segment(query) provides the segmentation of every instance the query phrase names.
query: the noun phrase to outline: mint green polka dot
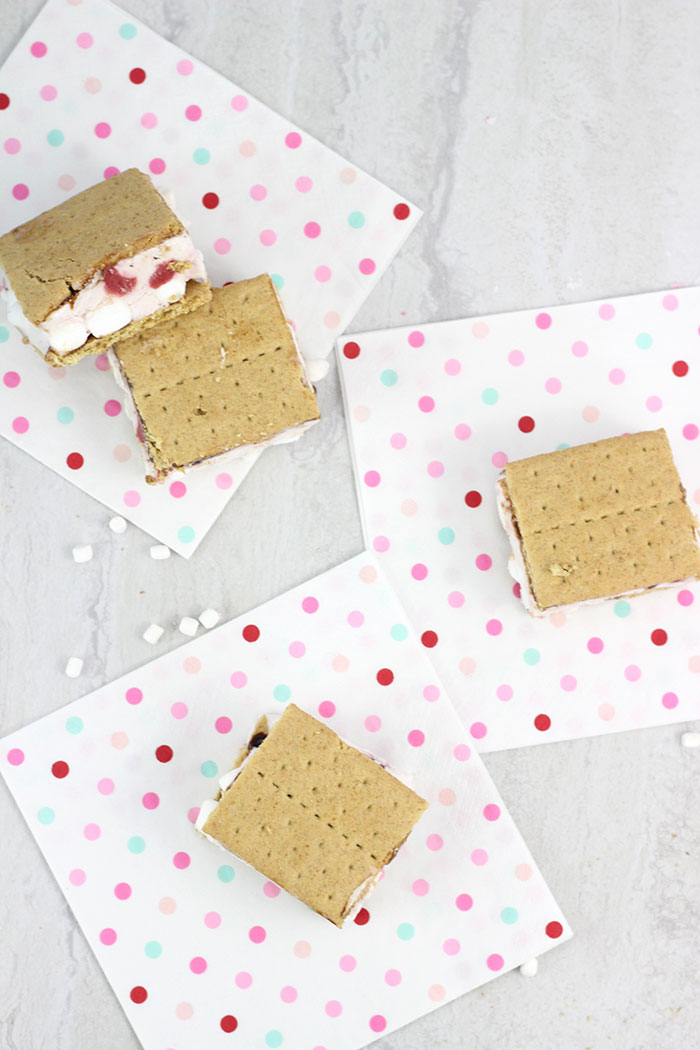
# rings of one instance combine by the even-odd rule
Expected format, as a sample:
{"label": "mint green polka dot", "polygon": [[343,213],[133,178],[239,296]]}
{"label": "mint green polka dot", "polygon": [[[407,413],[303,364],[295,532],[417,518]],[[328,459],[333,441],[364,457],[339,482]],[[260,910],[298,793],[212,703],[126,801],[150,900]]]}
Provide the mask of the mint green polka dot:
{"label": "mint green polka dot", "polygon": [[408,635],[408,628],[403,624],[398,623],[392,626],[390,632],[392,638],[396,641],[404,641]]}
{"label": "mint green polka dot", "polygon": [[193,541],[195,537],[195,531],[191,526],[185,525],[179,528],[177,535],[179,540],[183,543],[189,543]]}
{"label": "mint green polka dot", "polygon": [[37,813],[37,818],[42,825],[49,825],[54,822],[55,815],[54,811],[49,807],[41,807]]}
{"label": "mint green polka dot", "polygon": [[441,544],[448,545],[454,542],[455,536],[454,530],[448,527],[443,527],[438,532],[438,539]]}
{"label": "mint green polka dot", "polygon": [[215,777],[218,772],[218,765],[212,760],[206,760],[200,765],[200,770],[203,776],[210,778]]}
{"label": "mint green polka dot", "polygon": [[529,648],[523,652],[523,658],[526,664],[533,666],[539,662],[541,654],[537,649]]}
{"label": "mint green polka dot", "polygon": [[267,1046],[274,1050],[282,1045],[283,1041],[283,1037],[281,1032],[277,1030],[269,1030],[265,1036],[265,1042]]}
{"label": "mint green polka dot", "polygon": [[625,600],[618,600],[614,606],[614,612],[617,617],[624,618],[628,617],[631,612],[631,605]]}
{"label": "mint green polka dot", "polygon": [[137,35],[137,29],[135,25],[131,23],[125,23],[121,25],[119,32],[121,37],[126,40],[131,40]]}
{"label": "mint green polka dot", "polygon": [[54,147],[60,146],[64,141],[64,133],[57,129],[52,129],[47,134],[47,140],[49,144]]}
{"label": "mint green polka dot", "polygon": [[386,369],[381,373],[380,377],[381,383],[387,387],[393,387],[398,382],[398,375],[393,369]]}
{"label": "mint green polka dot", "polygon": [[560,444],[556,446],[557,450],[565,450],[571,447],[570,446],[570,445],[566,443],[560,443]]}
{"label": "mint green polka dot", "polygon": [[57,410],[56,417],[59,423],[68,424],[72,422],[74,418],[74,412],[71,408],[63,406]]}
{"label": "mint green polka dot", "polygon": [[276,273],[270,275],[273,283],[278,290],[282,289],[284,285],[284,280],[282,276]]}
{"label": "mint green polka dot", "polygon": [[365,215],[359,211],[352,211],[348,217],[348,223],[353,228],[360,228],[364,226],[365,222]]}
{"label": "mint green polka dot", "polygon": [[193,153],[193,160],[199,165],[204,165],[208,164],[211,158],[210,151],[205,148],[197,148]]}
{"label": "mint green polka dot", "polygon": [[643,332],[638,334],[635,340],[637,347],[641,349],[649,349],[652,345],[653,341],[652,337],[649,333]]}
{"label": "mint green polka dot", "polygon": [[0,343],[5,342],[9,339],[9,330],[4,326],[0,325]]}
{"label": "mint green polka dot", "polygon": [[501,912],[501,919],[505,924],[511,925],[518,921],[518,911],[512,907],[506,907]]}
{"label": "mint green polka dot", "polygon": [[141,854],[145,848],[145,840],[139,836],[133,836],[128,839],[127,846],[128,850],[133,854]]}
{"label": "mint green polka dot", "polygon": [[158,942],[156,940],[147,942],[144,948],[144,951],[147,957],[151,959],[157,959],[162,953],[162,945]]}
{"label": "mint green polka dot", "polygon": [[403,922],[397,928],[397,934],[400,939],[406,941],[411,940],[415,933],[413,925],[409,923]]}
{"label": "mint green polka dot", "polygon": [[65,727],[68,732],[74,735],[78,734],[83,730],[84,726],[83,720],[77,716],[71,716],[66,720]]}
{"label": "mint green polka dot", "polygon": [[497,403],[499,398],[499,394],[497,390],[493,388],[486,388],[482,391],[481,398],[484,404],[489,405],[493,405]]}
{"label": "mint green polka dot", "polygon": [[273,688],[273,695],[276,700],[280,702],[287,702],[291,696],[291,690],[286,684],[279,684]]}
{"label": "mint green polka dot", "polygon": [[235,876],[235,872],[232,866],[225,864],[220,866],[217,872],[218,879],[223,883],[228,883],[232,882]]}

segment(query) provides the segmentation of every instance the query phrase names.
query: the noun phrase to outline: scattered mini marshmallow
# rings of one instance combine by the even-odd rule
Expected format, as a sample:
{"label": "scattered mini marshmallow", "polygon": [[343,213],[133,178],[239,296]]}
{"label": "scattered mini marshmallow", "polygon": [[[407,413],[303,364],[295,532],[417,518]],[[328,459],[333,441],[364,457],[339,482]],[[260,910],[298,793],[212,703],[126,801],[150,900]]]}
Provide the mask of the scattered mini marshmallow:
{"label": "scattered mini marshmallow", "polygon": [[686,732],[682,734],[681,741],[682,746],[686,748],[692,749],[700,747],[700,732]]}
{"label": "scattered mini marshmallow", "polygon": [[121,534],[125,532],[127,527],[127,520],[120,516],[115,516],[110,519],[109,523],[109,527],[115,534]]}
{"label": "scattered mini marshmallow", "polygon": [[90,544],[73,547],[72,552],[73,558],[76,563],[84,563],[90,561],[93,556],[93,549]]}
{"label": "scattered mini marshmallow", "polygon": [[527,977],[533,977],[537,975],[538,971],[538,960],[536,957],[529,960],[520,966],[519,969],[520,974]]}
{"label": "scattered mini marshmallow", "polygon": [[306,369],[310,382],[316,382],[326,377],[329,370],[329,362],[325,359],[311,359],[306,362]]}
{"label": "scattered mini marshmallow", "polygon": [[170,557],[171,553],[170,548],[164,545],[154,545],[150,547],[150,555],[153,560],[164,560]]}
{"label": "scattered mini marshmallow", "polygon": [[158,642],[164,633],[164,629],[158,624],[152,623],[144,632],[142,636],[143,639],[150,644],[154,645]]}
{"label": "scattered mini marshmallow", "polygon": [[78,678],[82,672],[83,664],[83,660],[74,656],[69,658],[65,670],[66,675],[71,678]]}
{"label": "scattered mini marshmallow", "polygon": [[208,608],[201,613],[198,618],[200,622],[205,629],[211,629],[218,623],[221,618],[221,614],[214,609]]}
{"label": "scattered mini marshmallow", "polygon": [[196,635],[199,625],[198,621],[192,617],[187,616],[182,618],[179,624],[179,628],[180,632],[188,636],[192,637]]}

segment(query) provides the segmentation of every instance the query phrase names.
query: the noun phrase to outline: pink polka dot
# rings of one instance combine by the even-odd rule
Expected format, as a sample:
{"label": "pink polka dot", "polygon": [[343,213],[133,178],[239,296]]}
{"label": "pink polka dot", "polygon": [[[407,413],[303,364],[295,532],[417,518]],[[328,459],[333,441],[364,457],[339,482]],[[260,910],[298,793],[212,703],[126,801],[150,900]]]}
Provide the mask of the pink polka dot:
{"label": "pink polka dot", "polygon": [[443,846],[443,839],[439,834],[433,833],[426,837],[426,845],[429,850],[434,851],[439,851]]}
{"label": "pink polka dot", "polygon": [[331,1000],[325,1004],[325,1011],[328,1016],[334,1018],[339,1016],[342,1012],[342,1005],[339,1001]]}
{"label": "pink polka dot", "polygon": [[598,654],[603,651],[604,647],[603,641],[599,638],[594,636],[589,639],[587,643],[587,647],[589,651],[593,654]]}
{"label": "pink polka dot", "polygon": [[219,238],[214,241],[214,250],[218,253],[216,254],[224,255],[229,253],[231,248],[230,241],[226,238]]}
{"label": "pink polka dot", "polygon": [[130,705],[136,705],[142,702],[143,698],[143,693],[138,687],[131,687],[125,691],[125,698]]}
{"label": "pink polka dot", "polygon": [[306,647],[304,643],[300,641],[295,641],[289,644],[289,654],[294,658],[300,658],[304,656],[306,652]]}
{"label": "pink polka dot", "polygon": [[218,488],[222,490],[227,490],[232,486],[233,480],[230,474],[226,473],[219,473],[215,479],[215,483]]}
{"label": "pink polka dot", "polygon": [[698,427],[694,424],[688,424],[683,427],[682,433],[684,437],[688,440],[693,440],[697,439],[698,435]]}
{"label": "pink polka dot", "polygon": [[103,371],[108,371],[110,367],[108,359],[105,353],[94,357],[95,366],[98,370]]}
{"label": "pink polka dot", "polygon": [[270,246],[274,244],[277,240],[277,236],[275,232],[271,229],[266,229],[261,232],[259,238],[261,243],[265,246]]}
{"label": "pink polka dot", "polygon": [[111,126],[106,122],[99,122],[94,126],[94,131],[95,135],[99,138],[104,139],[110,136],[111,132]]}
{"label": "pink polka dot", "polygon": [[104,410],[105,414],[111,417],[117,416],[121,413],[122,407],[120,402],[115,399],[108,399],[104,405]]}
{"label": "pink polka dot", "polygon": [[429,883],[424,879],[416,879],[412,885],[412,890],[415,895],[420,896],[426,895],[429,891]]}
{"label": "pink polka dot", "polygon": [[577,682],[576,678],[572,675],[567,674],[562,677],[560,681],[560,685],[563,690],[569,692],[574,691],[577,687]]}
{"label": "pink polka dot", "polygon": [[21,201],[26,199],[29,195],[29,189],[26,184],[18,183],[13,186],[12,194],[15,199]]}
{"label": "pink polka dot", "polygon": [[451,788],[444,788],[439,791],[438,798],[441,804],[445,806],[452,806],[456,801],[456,794]]}
{"label": "pink polka dot", "polygon": [[488,854],[486,850],[479,848],[474,850],[473,850],[470,856],[473,863],[477,866],[484,866],[488,861]]}
{"label": "pink polka dot", "polygon": [[636,665],[628,665],[625,669],[624,674],[625,678],[630,682],[634,682],[638,681],[641,677],[641,669]]}
{"label": "pink polka dot", "polygon": [[74,886],[78,887],[83,885],[86,880],[86,874],[84,870],[79,868],[77,868],[70,871],[68,878],[70,883]]}
{"label": "pink polka dot", "polygon": [[200,807],[196,806],[189,809],[187,815],[189,822],[194,825],[198,819],[200,811]]}
{"label": "pink polka dot", "polygon": [[663,406],[663,403],[661,398],[655,395],[649,396],[646,401],[646,407],[649,411],[654,412],[660,411]]}
{"label": "pink polka dot", "polygon": [[343,955],[339,961],[339,966],[342,971],[347,972],[352,972],[356,968],[357,962],[354,956],[350,955]]}
{"label": "pink polka dot", "polygon": [[3,381],[6,387],[11,388],[16,388],[20,383],[20,377],[18,373],[13,371],[7,371],[3,377]]}
{"label": "pink polka dot", "polygon": [[76,42],[78,46],[82,49],[89,49],[93,44],[93,38],[91,34],[87,32],[80,32],[76,38]]}
{"label": "pink polka dot", "polygon": [[221,734],[226,734],[230,732],[232,728],[232,720],[227,716],[221,716],[215,720],[215,729]]}
{"label": "pink polka dot", "polygon": [[364,624],[365,618],[363,613],[357,610],[353,610],[348,614],[347,621],[349,625],[354,628],[360,627]]}
{"label": "pink polka dot", "polygon": [[600,718],[605,721],[610,721],[614,718],[616,713],[614,706],[609,703],[603,703],[598,708],[597,713]]}
{"label": "pink polka dot", "polygon": [[177,71],[180,75],[186,76],[190,75],[193,71],[193,63],[188,59],[183,59],[178,62],[176,67]]}
{"label": "pink polka dot", "polygon": [[390,443],[393,448],[397,450],[400,450],[406,447],[407,441],[407,437],[402,433],[398,432],[391,435],[390,439]]}
{"label": "pink polka dot", "polygon": [[293,149],[297,149],[301,144],[302,140],[301,136],[298,132],[294,131],[288,133],[285,137],[285,143],[288,148]]}
{"label": "pink polka dot", "polygon": [[434,685],[426,685],[423,690],[423,696],[425,700],[432,703],[438,700],[440,696],[440,689]]}
{"label": "pink polka dot", "polygon": [[158,794],[154,792],[146,792],[142,798],[142,805],[148,810],[154,810],[159,806],[160,800]]}
{"label": "pink polka dot", "polygon": [[280,997],[284,1003],[291,1003],[297,1000],[298,994],[297,990],[291,986],[284,986],[280,992]]}
{"label": "pink polka dot", "polygon": [[489,969],[494,972],[500,971],[504,965],[504,961],[502,956],[498,954],[492,954],[487,957],[486,964]]}
{"label": "pink polka dot", "polygon": [[508,362],[513,366],[517,367],[521,366],[524,362],[525,356],[522,351],[518,349],[514,349],[508,353]]}
{"label": "pink polka dot", "polygon": [[177,701],[171,705],[171,713],[173,717],[179,720],[184,719],[188,713],[188,708],[186,704],[180,701]]}
{"label": "pink polka dot", "polygon": [[308,614],[313,614],[319,610],[319,602],[314,596],[307,596],[302,601],[301,605],[304,612]]}
{"label": "pink polka dot", "polygon": [[371,275],[376,270],[376,265],[374,261],[370,258],[363,258],[358,265],[360,272],[364,275]]}
{"label": "pink polka dot", "polygon": [[595,406],[588,405],[584,407],[581,414],[584,421],[591,423],[597,421],[600,415],[600,410]]}
{"label": "pink polka dot", "polygon": [[453,750],[453,754],[456,760],[461,761],[466,761],[470,758],[471,750],[468,745],[462,743],[455,746]]}
{"label": "pink polka dot", "polygon": [[115,786],[113,780],[109,778],[103,778],[98,781],[97,788],[98,792],[103,795],[110,795],[114,790]]}
{"label": "pink polka dot", "polygon": [[183,851],[178,851],[173,857],[173,863],[176,868],[180,870],[183,870],[190,866],[191,859],[188,853]]}
{"label": "pink polka dot", "polygon": [[239,971],[235,977],[235,983],[237,987],[244,990],[250,987],[252,983],[252,977],[250,973],[245,971]]}
{"label": "pink polka dot", "polygon": [[158,118],[153,112],[147,112],[142,115],[140,122],[143,128],[150,130],[156,127],[158,123]]}
{"label": "pink polka dot", "polygon": [[149,163],[149,170],[154,174],[162,174],[166,169],[166,165],[165,161],[161,158],[153,158]]}
{"label": "pink polka dot", "polygon": [[109,166],[104,169],[103,176],[106,179],[112,178],[120,173],[120,169],[114,166]]}
{"label": "pink polka dot", "polygon": [[47,52],[46,44],[40,41],[35,41],[30,47],[30,53],[35,57],[39,58],[44,56]]}
{"label": "pink polka dot", "polygon": [[545,388],[548,393],[553,394],[557,394],[561,392],[562,386],[561,380],[556,377],[551,377],[546,380],[545,384]]}
{"label": "pink polka dot", "polygon": [[370,470],[365,473],[364,477],[364,481],[367,486],[372,488],[377,486],[380,484],[381,478],[380,474],[374,470]]}
{"label": "pink polka dot", "polygon": [[513,690],[511,686],[507,684],[502,684],[497,687],[496,692],[498,699],[505,702],[510,700],[513,695]]}
{"label": "pink polka dot", "polygon": [[263,891],[264,895],[270,899],[274,899],[280,895],[280,888],[274,883],[268,880],[263,887]]}
{"label": "pink polka dot", "polygon": [[230,677],[230,682],[233,687],[239,689],[245,687],[248,680],[247,675],[241,671],[234,671]]}
{"label": "pink polka dot", "polygon": [[232,108],[237,112],[244,112],[248,107],[248,100],[244,95],[237,94],[232,98],[231,103]]}
{"label": "pink polka dot", "polygon": [[662,703],[665,708],[669,709],[673,709],[678,706],[679,700],[677,694],[673,692],[666,692],[662,698]]}
{"label": "pink polka dot", "polygon": [[475,560],[476,567],[482,571],[487,571],[491,568],[492,564],[492,558],[487,554],[483,553],[479,554]]}
{"label": "pink polka dot", "polygon": [[531,866],[527,863],[519,863],[515,869],[515,876],[520,881],[529,881],[533,874]]}
{"label": "pink polka dot", "polygon": [[674,294],[670,293],[665,295],[662,300],[662,304],[663,308],[669,311],[673,311],[678,307],[679,303],[678,298]]}
{"label": "pink polka dot", "polygon": [[42,99],[46,101],[50,101],[54,100],[57,96],[57,88],[53,85],[44,85],[40,90],[40,95]]}
{"label": "pink polka dot", "polygon": [[445,954],[453,956],[459,953],[461,946],[459,941],[453,938],[449,938],[443,942],[443,950]]}
{"label": "pink polka dot", "polygon": [[424,396],[419,399],[418,404],[420,411],[427,413],[432,412],[435,407],[435,403],[433,398],[429,396]]}
{"label": "pink polka dot", "polygon": [[551,326],[552,322],[551,316],[545,312],[540,312],[535,318],[535,323],[537,327],[541,330],[546,330]]}
{"label": "pink polka dot", "polygon": [[365,718],[364,724],[365,728],[368,732],[377,732],[381,727],[381,719],[376,715],[370,715]]}
{"label": "pink polka dot", "polygon": [[454,432],[455,437],[459,440],[466,440],[470,437],[471,433],[471,428],[466,423],[461,423],[456,425]]}
{"label": "pink polka dot", "polygon": [[331,271],[329,267],[325,265],[321,265],[315,268],[314,275],[317,281],[324,283],[331,279]]}
{"label": "pink polka dot", "polygon": [[486,820],[490,822],[496,821],[500,818],[501,812],[500,807],[494,803],[490,803],[485,806],[483,810],[483,815]]}
{"label": "pink polka dot", "polygon": [[120,900],[126,900],[130,898],[132,893],[132,888],[127,882],[123,882],[117,884],[114,888],[114,896]]}
{"label": "pink polka dot", "polygon": [[487,734],[487,728],[485,723],[476,721],[470,727],[470,734],[475,739],[483,739]]}
{"label": "pink polka dot", "polygon": [[408,342],[411,347],[415,348],[419,348],[423,346],[425,342],[425,338],[422,332],[415,330],[408,334]]}
{"label": "pink polka dot", "polygon": [[369,1021],[369,1026],[372,1031],[378,1033],[383,1032],[386,1028],[387,1022],[383,1015],[376,1014],[372,1016]]}
{"label": "pink polka dot", "polygon": [[187,491],[187,488],[184,482],[180,481],[173,481],[168,488],[171,496],[178,499],[184,497]]}
{"label": "pink polka dot", "polygon": [[581,358],[588,354],[588,345],[584,341],[578,340],[572,344],[571,350],[574,356]]}
{"label": "pink polka dot", "polygon": [[614,385],[620,385],[624,382],[626,377],[625,373],[622,369],[616,368],[610,371],[608,377],[610,382]]}
{"label": "pink polka dot", "polygon": [[502,469],[508,461],[508,457],[506,453],[502,451],[497,451],[492,455],[491,460],[493,466],[499,469]]}
{"label": "pink polka dot", "polygon": [[193,104],[186,107],[185,112],[186,119],[193,122],[198,121],[202,115],[202,110],[197,104]]}
{"label": "pink polka dot", "polygon": [[428,476],[435,478],[440,477],[444,474],[444,466],[442,462],[436,460],[429,463],[427,469]]}
{"label": "pink polka dot", "polygon": [[7,754],[7,760],[9,764],[16,767],[23,763],[25,756],[21,748],[11,748]]}
{"label": "pink polka dot", "polygon": [[615,307],[609,303],[605,303],[600,306],[598,310],[599,317],[603,320],[609,320],[615,317]]}
{"label": "pink polka dot", "polygon": [[118,938],[115,930],[107,927],[100,930],[99,938],[102,944],[106,946],[110,946],[114,944]]}
{"label": "pink polka dot", "polygon": [[128,507],[133,508],[139,505],[141,500],[140,494],[134,490],[128,490],[123,497],[124,504]]}
{"label": "pink polka dot", "polygon": [[411,574],[414,579],[418,581],[424,580],[428,574],[428,569],[423,563],[415,563],[411,569]]}
{"label": "pink polka dot", "polygon": [[335,713],[336,709],[335,704],[331,701],[327,700],[321,702],[318,706],[318,712],[321,717],[326,718],[332,717]]}
{"label": "pink polka dot", "polygon": [[492,619],[486,622],[486,630],[489,635],[494,636],[499,636],[503,629],[503,626],[500,620],[496,619]]}
{"label": "pink polka dot", "polygon": [[694,600],[693,592],[684,589],[679,592],[677,596],[677,602],[682,606],[687,607],[693,604]]}
{"label": "pink polka dot", "polygon": [[396,987],[401,983],[402,977],[401,972],[393,968],[386,971],[384,977],[385,983],[391,987]]}
{"label": "pink polka dot", "polygon": [[408,743],[413,747],[418,747],[422,746],[425,740],[425,734],[420,730],[415,729],[410,731],[407,736]]}
{"label": "pink polka dot", "polygon": [[252,926],[250,929],[248,934],[250,941],[257,944],[263,942],[266,937],[266,930],[260,926]]}
{"label": "pink polka dot", "polygon": [[15,138],[7,138],[4,143],[4,148],[7,153],[11,155],[14,155],[20,151],[21,145],[19,140]]}
{"label": "pink polka dot", "polygon": [[301,176],[296,179],[295,185],[297,190],[302,193],[307,193],[312,189],[313,185],[312,179],[307,176]]}
{"label": "pink polka dot", "polygon": [[461,371],[461,363],[457,359],[451,358],[446,361],[444,365],[444,370],[446,374],[451,376],[458,375]]}
{"label": "pink polka dot", "polygon": [[191,971],[195,974],[201,974],[205,972],[207,968],[207,963],[204,957],[197,956],[191,959],[189,965]]}
{"label": "pink polka dot", "polygon": [[473,898],[468,894],[464,893],[458,895],[455,901],[457,908],[462,911],[467,911],[471,909],[473,905]]}
{"label": "pink polka dot", "polygon": [[320,235],[321,231],[320,225],[317,222],[313,221],[305,224],[304,228],[304,232],[305,236],[312,239],[316,238]]}

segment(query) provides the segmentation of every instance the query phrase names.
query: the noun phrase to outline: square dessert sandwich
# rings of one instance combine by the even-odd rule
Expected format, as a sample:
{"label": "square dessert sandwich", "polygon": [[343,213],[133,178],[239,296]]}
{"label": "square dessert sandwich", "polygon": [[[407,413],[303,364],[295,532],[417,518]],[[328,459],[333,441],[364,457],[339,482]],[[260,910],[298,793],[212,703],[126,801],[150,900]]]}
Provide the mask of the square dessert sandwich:
{"label": "square dessert sandwich", "polygon": [[117,340],[132,335],[166,317],[185,313],[208,300],[210,293],[203,259],[179,218],[145,174],[133,168],[89,188],[0,237],[0,287],[7,302],[9,321],[54,366],[73,364],[86,355],[101,353]]}
{"label": "square dessert sandwich", "polygon": [[634,595],[656,588],[683,583],[700,576],[700,553],[696,520],[688,504],[664,429],[611,438],[508,463],[497,481],[499,515],[512,547],[511,572],[521,586],[521,598],[532,615],[545,615],[560,607]]}
{"label": "square dessert sandwich", "polygon": [[332,730],[290,703],[276,722],[260,719],[233,770],[222,778],[217,798],[203,803],[195,828],[211,841],[242,859],[339,928],[377,882],[383,868],[392,860],[427,806],[427,802],[366,754],[350,746]]}
{"label": "square dessert sandwich", "polygon": [[320,418],[314,391],[270,276],[265,275],[213,289],[211,302],[191,314],[168,321],[117,344],[109,354],[114,374],[126,395],[125,408],[133,419],[146,456],[148,482],[161,482],[173,471],[182,471],[207,461],[294,439]]}

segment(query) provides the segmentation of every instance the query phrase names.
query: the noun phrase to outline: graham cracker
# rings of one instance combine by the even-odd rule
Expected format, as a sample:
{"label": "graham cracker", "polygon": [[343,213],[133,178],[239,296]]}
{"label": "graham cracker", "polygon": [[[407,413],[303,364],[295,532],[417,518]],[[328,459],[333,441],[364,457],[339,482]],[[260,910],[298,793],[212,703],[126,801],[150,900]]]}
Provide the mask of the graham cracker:
{"label": "graham cracker", "polygon": [[320,419],[316,398],[270,277],[263,275],[213,290],[210,304],[183,317],[164,322],[117,344],[113,353],[124,385],[128,388],[141,423],[147,451],[154,469],[148,480],[160,481],[169,473],[239,447],[262,442],[293,427]]}
{"label": "graham cracker", "polygon": [[661,429],[607,439],[506,464],[501,487],[510,507],[536,605],[540,609],[619,595],[700,576],[700,551],[695,530],[697,523],[688,506],[665,430]]}
{"label": "graham cracker", "polygon": [[87,283],[94,273],[182,232],[184,227],[145,174],[133,167],[79,193],[0,237],[0,263],[27,319],[37,325]]}
{"label": "graham cracker", "polygon": [[391,861],[428,804],[375,761],[345,742],[332,730],[290,703],[263,743],[255,749],[202,828],[205,833],[339,927],[359,898],[357,891]]}

